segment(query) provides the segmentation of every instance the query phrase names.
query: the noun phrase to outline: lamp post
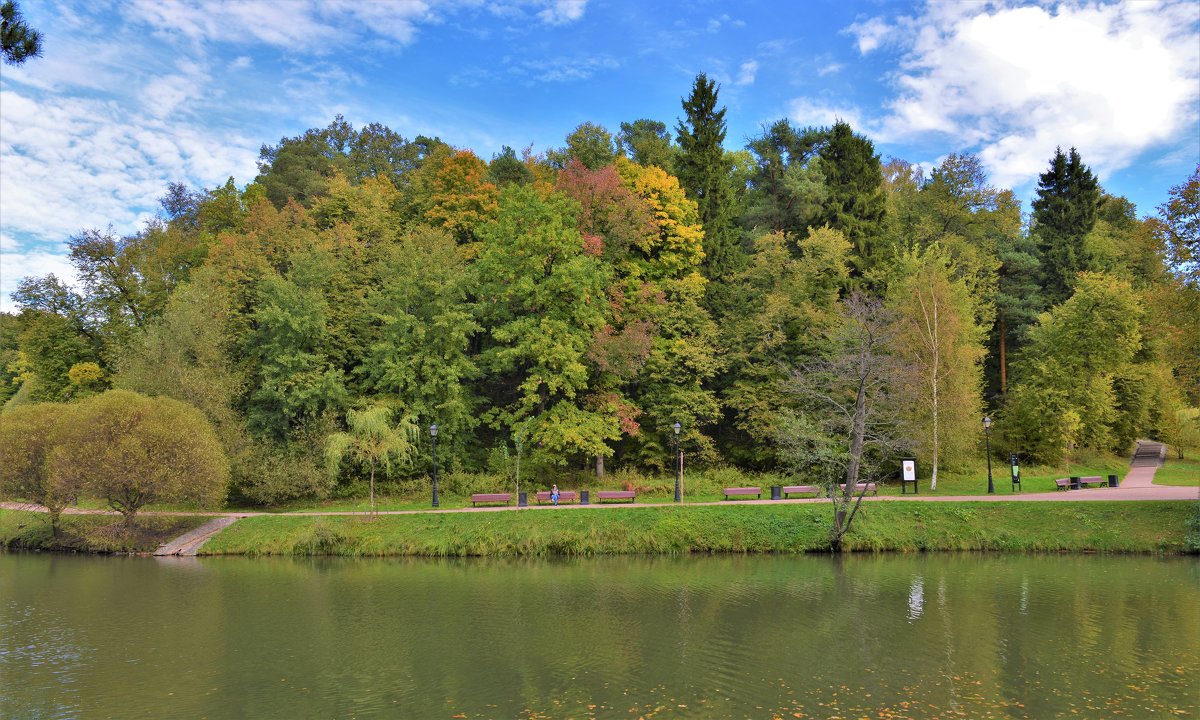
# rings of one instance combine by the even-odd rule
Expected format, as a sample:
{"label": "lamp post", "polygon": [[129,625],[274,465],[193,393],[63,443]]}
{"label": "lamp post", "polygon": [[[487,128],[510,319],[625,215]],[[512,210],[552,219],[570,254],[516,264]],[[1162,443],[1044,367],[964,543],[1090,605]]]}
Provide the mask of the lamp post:
{"label": "lamp post", "polygon": [[673,424],[675,449],[674,458],[676,473],[674,492],[674,502],[678,503],[681,502],[681,474],[682,466],[680,452],[680,437],[681,425],[678,421]]}
{"label": "lamp post", "polygon": [[991,417],[983,417],[983,425],[985,430],[988,476],[988,494],[995,494],[990,457],[990,427],[992,423]]}
{"label": "lamp post", "polygon": [[439,507],[437,475],[436,442],[439,427],[435,424],[431,424],[429,429],[432,445],[433,464],[432,507],[436,508]]}

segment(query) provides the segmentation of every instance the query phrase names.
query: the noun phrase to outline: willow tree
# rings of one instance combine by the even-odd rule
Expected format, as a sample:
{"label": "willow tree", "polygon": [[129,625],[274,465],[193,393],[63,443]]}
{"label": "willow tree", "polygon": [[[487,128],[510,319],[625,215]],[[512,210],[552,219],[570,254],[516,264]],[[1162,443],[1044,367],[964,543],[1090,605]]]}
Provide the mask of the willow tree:
{"label": "willow tree", "polygon": [[985,331],[976,321],[976,302],[965,280],[955,274],[950,257],[935,244],[923,251],[911,249],[899,257],[893,270],[895,274],[889,286],[888,303],[894,328],[891,351],[905,362],[899,364],[894,392],[900,406],[904,407],[911,438],[919,455],[928,458],[932,468],[931,489],[936,489],[939,466],[943,458],[954,461],[967,458],[977,444],[977,420],[981,415],[982,366]]}
{"label": "willow tree", "polygon": [[419,430],[412,418],[405,416],[393,425],[392,418],[395,411],[385,406],[377,405],[360,411],[350,410],[347,414],[348,432],[340,432],[329,435],[326,440],[325,455],[330,474],[335,476],[340,473],[343,462],[349,460],[368,469],[369,476],[370,512],[375,514],[375,480],[376,468],[380,468],[389,476],[395,464],[409,464],[418,449]]}

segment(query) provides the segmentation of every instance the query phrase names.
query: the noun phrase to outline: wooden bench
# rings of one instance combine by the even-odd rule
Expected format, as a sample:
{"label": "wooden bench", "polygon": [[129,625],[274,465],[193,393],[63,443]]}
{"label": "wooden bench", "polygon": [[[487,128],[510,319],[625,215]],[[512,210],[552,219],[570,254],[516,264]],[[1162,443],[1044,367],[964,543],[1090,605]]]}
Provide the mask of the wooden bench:
{"label": "wooden bench", "polygon": [[1108,483],[1107,479],[1101,476],[1085,476],[1079,478],[1079,482],[1082,487],[1086,487],[1089,485],[1096,484],[1102,487],[1106,487]]}
{"label": "wooden bench", "polygon": [[478,503],[498,503],[511,504],[511,493],[481,493],[471,495],[471,501],[473,506],[477,506]]}
{"label": "wooden bench", "polygon": [[[874,495],[877,495],[877,484],[873,482],[868,483],[857,483],[855,486],[855,492],[864,494],[869,492]],[[838,486],[842,492],[845,492],[846,487],[845,483]]]}
{"label": "wooden bench", "polygon": [[819,494],[821,490],[819,486],[805,485],[799,485],[795,486],[783,486],[781,489],[786,499],[792,494]]}
{"label": "wooden bench", "polygon": [[635,491],[623,491],[601,490],[596,492],[596,497],[598,501],[602,502],[606,500],[628,500],[632,503],[635,498]]}
{"label": "wooden bench", "polygon": [[1070,490],[1070,478],[1059,478],[1055,480],[1057,490]]}
{"label": "wooden bench", "polygon": [[[576,491],[559,491],[559,502],[574,502],[577,497]],[[552,498],[552,491],[538,491],[536,494],[537,503],[541,504],[545,502],[551,502]]]}
{"label": "wooden bench", "polygon": [[755,496],[759,499],[761,499],[761,487],[734,487],[730,488],[724,488],[724,500],[734,496]]}

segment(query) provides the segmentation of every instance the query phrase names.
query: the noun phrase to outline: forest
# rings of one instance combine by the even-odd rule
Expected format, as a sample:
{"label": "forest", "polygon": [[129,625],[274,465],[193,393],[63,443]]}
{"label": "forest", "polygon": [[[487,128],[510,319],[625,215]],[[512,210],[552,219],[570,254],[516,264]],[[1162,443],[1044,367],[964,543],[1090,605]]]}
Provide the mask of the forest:
{"label": "forest", "polygon": [[991,186],[978,156],[954,152],[928,171],[896,158],[881,159],[871,140],[844,123],[805,129],[779,119],[738,150],[728,150],[718,84],[700,74],[683,100],[676,124],[641,118],[611,130],[585,122],[544,153],[507,147],[489,159],[429,136],[410,139],[377,122],[356,129],[343,119],[261,148],[258,177],[209,188],[165,187],[159,216],[128,237],[97,226],[68,239],[76,285],[53,276],[24,278],[13,298],[19,312],[0,314],[0,397],[6,415],[22,405],[82,403],[99,396],[171,399],[163,424],[206,423],[220,447],[204,450],[230,481],[231,498],[256,505],[328,496],[377,473],[375,462],[337,462],[356,437],[392,443],[378,472],[394,481],[424,479],[433,463],[430,425],[438,425],[436,462],[446,472],[505,473],[518,457],[524,472],[544,480],[624,469],[661,474],[671,467],[676,433],[688,464],[834,478],[854,461],[868,474],[887,473],[903,455],[916,457],[926,478],[984,457],[983,416],[992,417],[991,451],[1051,464],[1083,448],[1123,454],[1142,436],[1195,447],[1200,399],[1200,166],[1150,215],[1104,190],[1078,150],[1061,147],[1047,162],[1028,215],[1012,191]]}

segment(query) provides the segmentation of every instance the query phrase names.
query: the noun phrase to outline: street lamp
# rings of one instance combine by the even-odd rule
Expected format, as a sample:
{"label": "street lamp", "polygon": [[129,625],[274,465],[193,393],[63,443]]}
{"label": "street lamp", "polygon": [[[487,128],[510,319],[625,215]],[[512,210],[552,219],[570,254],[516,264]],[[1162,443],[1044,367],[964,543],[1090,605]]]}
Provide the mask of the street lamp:
{"label": "street lamp", "polygon": [[439,427],[435,424],[431,424],[429,429],[432,445],[433,467],[433,484],[432,507],[436,508],[439,507],[437,475],[436,442]]}
{"label": "street lamp", "polygon": [[982,420],[985,432],[987,459],[988,477],[988,494],[994,494],[994,489],[992,471],[990,459],[990,429],[992,422],[991,418],[985,416]]}
{"label": "street lamp", "polygon": [[675,453],[674,461],[675,461],[676,476],[674,490],[674,502],[681,503],[681,473],[682,467],[681,458],[680,439],[681,423],[675,422],[673,426],[674,433]]}

